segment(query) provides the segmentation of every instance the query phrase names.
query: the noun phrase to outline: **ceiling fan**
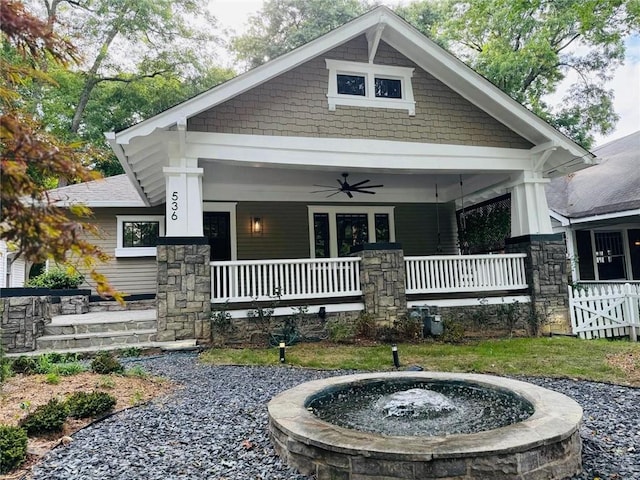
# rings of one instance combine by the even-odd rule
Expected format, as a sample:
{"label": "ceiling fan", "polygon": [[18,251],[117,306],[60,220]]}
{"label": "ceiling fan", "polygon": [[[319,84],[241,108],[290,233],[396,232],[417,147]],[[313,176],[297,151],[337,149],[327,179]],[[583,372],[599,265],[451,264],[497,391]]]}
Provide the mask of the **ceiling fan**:
{"label": "ceiling fan", "polygon": [[353,193],[358,193],[375,194],[376,192],[367,190],[370,189],[383,187],[383,185],[367,185],[371,181],[368,179],[350,185],[347,180],[348,173],[342,173],[343,180],[337,179],[339,186],[335,187],[326,185],[315,185],[313,186],[326,188],[323,190],[317,190],[310,193],[315,193],[334,192],[326,196],[328,198],[341,193],[345,193],[349,198],[353,198]]}

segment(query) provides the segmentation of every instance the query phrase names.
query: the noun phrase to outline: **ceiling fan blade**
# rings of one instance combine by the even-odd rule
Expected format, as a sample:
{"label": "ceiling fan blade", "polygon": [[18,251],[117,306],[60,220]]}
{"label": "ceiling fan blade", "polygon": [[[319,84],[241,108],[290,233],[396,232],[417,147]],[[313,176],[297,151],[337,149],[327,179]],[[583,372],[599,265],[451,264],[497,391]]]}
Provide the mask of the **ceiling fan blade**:
{"label": "ceiling fan blade", "polygon": [[321,187],[326,188],[335,189],[336,187],[332,185],[324,185],[318,184],[314,184],[311,186],[317,187]]}
{"label": "ceiling fan blade", "polygon": [[[375,188],[379,188],[385,186],[381,184],[379,185],[366,185],[360,188],[368,188],[366,189]],[[351,188],[352,191],[359,190],[359,188]]]}
{"label": "ceiling fan blade", "polygon": [[353,197],[352,193],[349,190],[345,191],[345,192],[349,198],[353,198]]}
{"label": "ceiling fan blade", "polygon": [[341,190],[338,190],[333,193],[329,195],[328,194],[326,198],[329,198],[338,194],[341,193]]}
{"label": "ceiling fan blade", "polygon": [[367,179],[357,183],[350,185],[351,189],[356,188],[370,181],[371,180]]}
{"label": "ceiling fan blade", "polygon": [[363,190],[358,190],[354,192],[360,193],[371,194],[376,194],[376,192]]}
{"label": "ceiling fan blade", "polygon": [[312,191],[309,193],[321,193],[333,191],[341,191],[341,190],[334,187],[333,187],[326,189],[322,190]]}

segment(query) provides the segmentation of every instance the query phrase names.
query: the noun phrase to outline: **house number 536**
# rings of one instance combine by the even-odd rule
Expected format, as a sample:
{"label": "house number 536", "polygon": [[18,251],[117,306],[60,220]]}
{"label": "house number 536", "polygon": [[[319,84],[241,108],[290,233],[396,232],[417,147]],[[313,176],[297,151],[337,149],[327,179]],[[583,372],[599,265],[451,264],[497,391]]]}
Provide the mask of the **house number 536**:
{"label": "house number 536", "polygon": [[179,197],[178,192],[173,191],[175,192],[172,192],[171,201],[171,208],[172,212],[171,215],[171,219],[175,221],[179,218],[177,213],[178,209],[178,199]]}

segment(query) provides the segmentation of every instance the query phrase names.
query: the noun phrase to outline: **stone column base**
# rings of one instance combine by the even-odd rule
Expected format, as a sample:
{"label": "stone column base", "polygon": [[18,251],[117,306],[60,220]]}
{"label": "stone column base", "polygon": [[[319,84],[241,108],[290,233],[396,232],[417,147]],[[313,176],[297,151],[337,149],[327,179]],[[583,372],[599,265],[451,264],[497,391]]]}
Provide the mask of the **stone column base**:
{"label": "stone column base", "polygon": [[210,342],[211,283],[210,248],[205,238],[166,237],[159,239],[157,249],[158,272],[157,293],[157,341],[171,341],[193,339],[204,342]]}

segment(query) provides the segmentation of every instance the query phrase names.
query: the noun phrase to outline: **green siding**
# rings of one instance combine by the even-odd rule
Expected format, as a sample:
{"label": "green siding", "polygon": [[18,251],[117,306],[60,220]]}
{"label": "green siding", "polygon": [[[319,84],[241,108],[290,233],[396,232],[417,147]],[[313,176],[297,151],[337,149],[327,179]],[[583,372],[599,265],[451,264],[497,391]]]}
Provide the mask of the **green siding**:
{"label": "green siding", "polygon": [[405,204],[396,206],[395,211],[396,241],[401,242],[405,256],[433,255],[437,253],[437,240],[438,226],[437,217],[439,217],[442,254],[457,254],[457,233],[455,225],[455,205],[451,203],[437,205],[433,204]]}
{"label": "green siding", "polygon": [[[278,202],[240,202],[237,207],[237,250],[238,260],[310,258],[309,246],[308,211],[305,203]],[[260,217],[263,222],[264,233],[260,236],[252,236],[250,230],[250,217]]]}

